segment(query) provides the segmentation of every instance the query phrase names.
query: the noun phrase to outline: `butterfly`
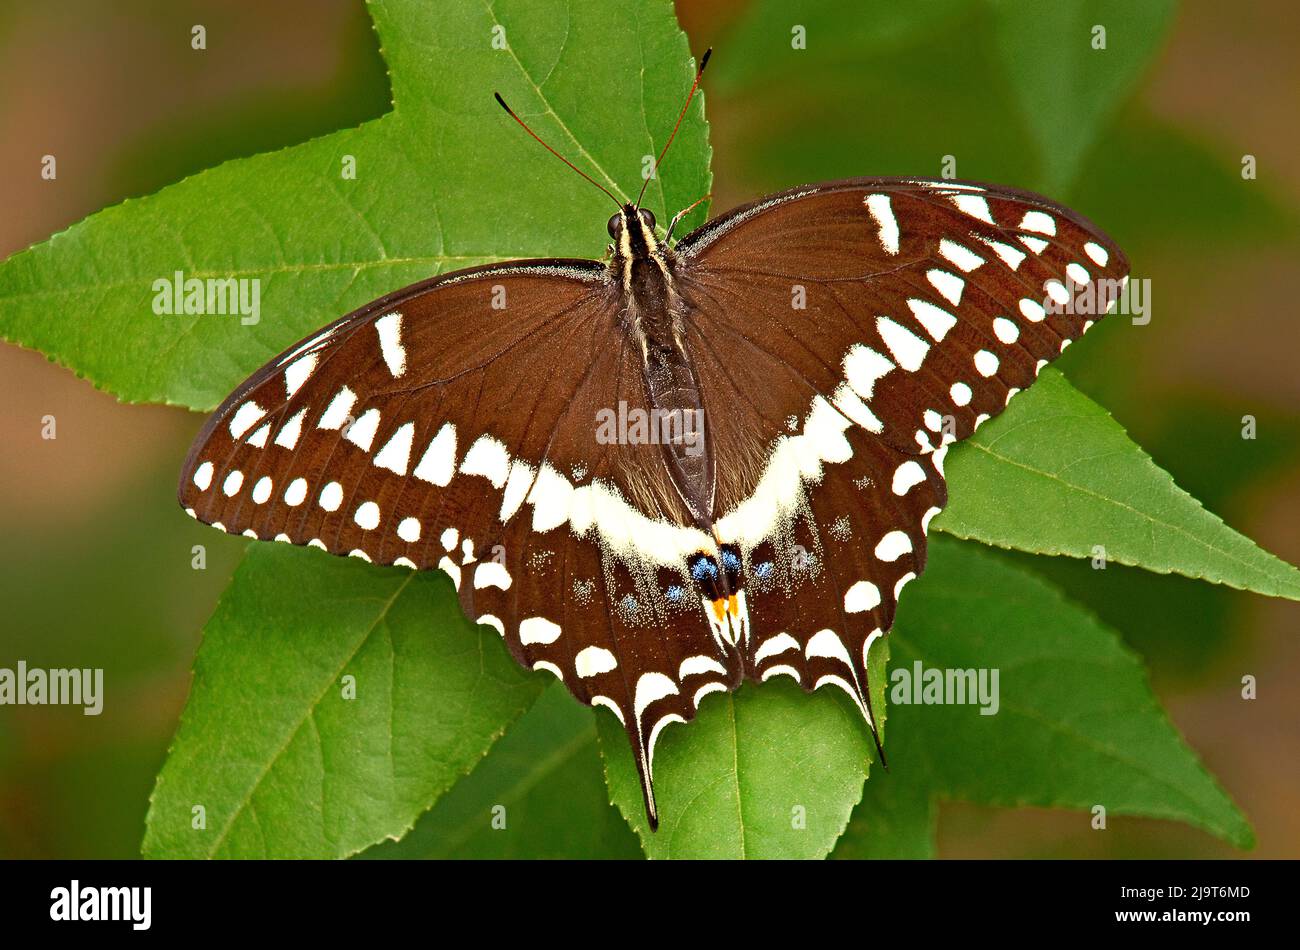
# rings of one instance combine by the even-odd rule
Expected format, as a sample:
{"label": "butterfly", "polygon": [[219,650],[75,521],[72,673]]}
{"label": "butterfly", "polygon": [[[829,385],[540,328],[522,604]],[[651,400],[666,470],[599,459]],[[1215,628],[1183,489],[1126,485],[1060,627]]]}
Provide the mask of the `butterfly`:
{"label": "butterfly", "polygon": [[[664,726],[691,720],[707,695],[786,675],[809,691],[830,685],[846,692],[879,744],[866,672],[870,645],[891,629],[901,592],[925,567],[927,529],[947,500],[943,466],[948,448],[997,414],[1117,298],[1129,269],[1122,251],[1090,222],[1044,197],[1007,187],[954,180],[859,178],[794,188],[733,209],[675,242],[648,209],[616,199],[606,261],[551,259],[497,263],[437,276],[374,301],[287,349],[239,386],[204,425],[182,469],[178,500],[191,516],[228,532],[449,576],[467,618],[495,629],[522,666],[551,672],[582,702],[610,710],[630,737],[650,826],[657,827],[653,753]],[[1081,292],[1093,295],[1086,315],[1064,305]]]}

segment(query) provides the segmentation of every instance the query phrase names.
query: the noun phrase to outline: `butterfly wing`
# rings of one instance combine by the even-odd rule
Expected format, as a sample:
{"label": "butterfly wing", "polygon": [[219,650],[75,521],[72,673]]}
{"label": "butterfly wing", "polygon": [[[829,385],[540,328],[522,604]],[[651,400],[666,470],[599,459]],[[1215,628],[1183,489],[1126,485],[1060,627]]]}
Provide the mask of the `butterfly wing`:
{"label": "butterfly wing", "polygon": [[684,560],[708,540],[693,528],[665,470],[659,446],[602,438],[599,415],[621,405],[624,415],[646,410],[639,360],[617,323],[621,301],[602,264],[576,260],[493,265],[436,278],[380,299],[285,351],[240,386],[213,415],[196,440],[181,475],[180,502],[194,517],[232,533],[311,546],[381,564],[441,570],[451,577],[467,617],[497,629],[522,665],[555,673],[583,703],[606,706],[622,721],[634,745],[651,815],[650,769],[654,742],[663,724],[692,718],[702,689],[731,687],[741,676],[719,648],[698,602],[690,603]]}
{"label": "butterfly wing", "polygon": [[848,691],[870,722],[865,656],[873,639],[891,628],[901,589],[924,570],[927,526],[947,501],[942,462],[950,443],[967,437],[1035,379],[1039,371],[1110,308],[1127,278],[1128,263],[1116,244],[1076,213],[1035,194],[972,182],[857,179],[792,190],[734,210],[685,237],[677,246],[680,290],[692,307],[687,326],[717,453],[718,534],[741,550],[753,630],[745,670],[752,679],[790,675],[808,689],[831,684]]}

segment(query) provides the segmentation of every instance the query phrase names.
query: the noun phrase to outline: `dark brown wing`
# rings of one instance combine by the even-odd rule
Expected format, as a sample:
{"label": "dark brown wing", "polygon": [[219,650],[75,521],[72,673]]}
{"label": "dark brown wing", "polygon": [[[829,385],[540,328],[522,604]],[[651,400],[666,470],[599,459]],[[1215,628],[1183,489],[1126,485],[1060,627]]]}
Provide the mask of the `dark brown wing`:
{"label": "dark brown wing", "polygon": [[454,581],[467,617],[498,629],[521,664],[558,675],[580,701],[607,707],[624,723],[637,755],[651,816],[655,809],[649,780],[654,740],[665,723],[692,718],[701,689],[738,682],[741,669],[721,651],[697,599],[688,598],[687,557],[711,541],[689,523],[667,476],[658,444],[623,444],[601,437],[601,412],[646,410],[639,360],[618,323],[621,300],[600,263],[544,261],[489,266],[442,277],[392,294],[335,323],[271,361],[224,402],[201,432],[182,471],[179,502],[197,518],[232,533],[313,546],[381,564],[442,570]]}
{"label": "dark brown wing", "polygon": [[865,652],[874,636],[891,628],[899,592],[924,569],[927,525],[947,501],[941,463],[950,443],[974,433],[1109,308],[1127,278],[1127,261],[1117,245],[1079,215],[1038,195],[974,182],[858,179],[791,190],[737,209],[685,237],[677,247],[680,290],[692,306],[688,325],[717,459],[718,533],[740,551],[751,618],[746,674],[757,679],[789,674],[809,689],[829,684],[845,689],[868,715]]}

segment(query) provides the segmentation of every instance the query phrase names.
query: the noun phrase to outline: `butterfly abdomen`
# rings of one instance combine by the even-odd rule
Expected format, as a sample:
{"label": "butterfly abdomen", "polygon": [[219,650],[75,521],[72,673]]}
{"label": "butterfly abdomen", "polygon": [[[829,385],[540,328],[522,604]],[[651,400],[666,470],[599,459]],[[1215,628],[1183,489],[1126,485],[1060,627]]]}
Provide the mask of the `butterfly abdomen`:
{"label": "butterfly abdomen", "polygon": [[644,388],[654,439],[661,447],[673,485],[698,527],[708,530],[713,520],[714,474],[713,462],[705,434],[705,414],[698,376],[690,352],[685,344],[682,323],[686,315],[686,305],[675,289],[671,251],[661,245],[647,245],[647,231],[637,224],[627,228],[639,237],[627,243],[634,250],[650,251],[615,263],[626,268],[624,328],[641,354]]}

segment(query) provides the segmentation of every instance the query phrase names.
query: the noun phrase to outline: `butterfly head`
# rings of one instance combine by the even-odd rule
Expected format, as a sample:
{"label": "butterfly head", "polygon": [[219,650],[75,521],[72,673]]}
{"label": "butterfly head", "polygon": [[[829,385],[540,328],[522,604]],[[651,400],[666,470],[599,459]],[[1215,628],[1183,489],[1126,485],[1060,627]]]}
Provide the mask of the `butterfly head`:
{"label": "butterfly head", "polygon": [[655,236],[656,218],[650,210],[626,204],[608,220],[607,229],[614,242],[611,248],[616,257],[623,260],[646,260],[658,254],[660,245]]}

